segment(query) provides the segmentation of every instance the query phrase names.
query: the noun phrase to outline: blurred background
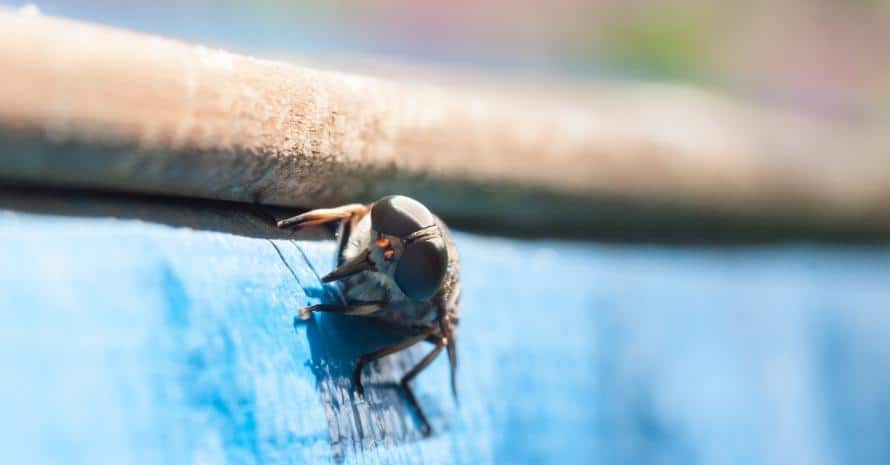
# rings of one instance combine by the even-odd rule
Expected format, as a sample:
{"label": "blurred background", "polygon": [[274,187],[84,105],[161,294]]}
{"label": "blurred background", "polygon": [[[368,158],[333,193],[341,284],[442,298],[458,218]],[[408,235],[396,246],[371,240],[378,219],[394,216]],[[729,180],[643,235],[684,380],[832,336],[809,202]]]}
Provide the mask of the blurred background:
{"label": "blurred background", "polygon": [[[888,44],[890,40],[890,2],[883,0],[797,0],[736,2],[692,0],[661,1],[609,0],[409,1],[151,1],[49,0],[33,3],[44,13],[86,20],[273,57],[295,56],[329,62],[355,62],[360,56],[371,60],[440,65],[477,72],[532,76],[553,75],[583,79],[606,78],[693,82],[751,98],[768,100],[827,114],[855,117],[885,115],[890,96]],[[19,6],[23,3],[3,1],[0,5]]]}

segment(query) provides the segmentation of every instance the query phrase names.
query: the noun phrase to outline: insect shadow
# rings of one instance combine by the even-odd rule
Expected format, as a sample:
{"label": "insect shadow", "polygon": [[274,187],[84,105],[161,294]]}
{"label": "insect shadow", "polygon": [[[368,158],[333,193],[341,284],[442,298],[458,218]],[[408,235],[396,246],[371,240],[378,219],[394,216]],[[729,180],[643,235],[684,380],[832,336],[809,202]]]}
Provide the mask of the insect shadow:
{"label": "insect shadow", "polygon": [[[396,341],[400,338],[387,327],[367,318],[332,314],[316,314],[307,322],[295,316],[293,324],[298,337],[306,337],[310,346],[311,360],[307,362],[316,378],[316,389],[326,413],[332,449],[334,457],[340,459],[350,450],[358,451],[383,445],[394,445],[424,439],[420,425],[396,381],[422,358],[429,349],[423,345],[387,357],[370,364],[363,375],[365,390],[363,397],[357,394],[352,379],[355,363],[360,355]],[[434,399],[424,397],[423,402],[429,406],[433,419],[441,416]]]}

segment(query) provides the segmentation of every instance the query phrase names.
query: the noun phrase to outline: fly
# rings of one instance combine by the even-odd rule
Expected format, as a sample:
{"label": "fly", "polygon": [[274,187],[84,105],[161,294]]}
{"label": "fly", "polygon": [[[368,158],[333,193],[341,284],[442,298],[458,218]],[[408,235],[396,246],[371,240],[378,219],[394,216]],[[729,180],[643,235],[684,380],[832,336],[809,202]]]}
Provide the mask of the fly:
{"label": "fly", "polygon": [[363,368],[373,361],[409,348],[424,341],[431,343],[435,348],[401,378],[400,385],[420,420],[424,435],[431,434],[430,425],[410,386],[410,382],[436,359],[443,349],[448,353],[452,393],[457,399],[455,333],[459,312],[459,261],[455,245],[446,226],[421,203],[406,196],[386,196],[371,204],[349,204],[334,208],[313,210],[276,222],[280,228],[301,228],[339,221],[338,267],[322,278],[323,282],[339,282],[347,305],[320,304],[300,309],[300,317],[307,320],[315,312],[327,312],[376,318],[398,329],[407,336],[398,342],[360,356],[353,373],[353,383],[360,397],[364,392],[361,376]]}

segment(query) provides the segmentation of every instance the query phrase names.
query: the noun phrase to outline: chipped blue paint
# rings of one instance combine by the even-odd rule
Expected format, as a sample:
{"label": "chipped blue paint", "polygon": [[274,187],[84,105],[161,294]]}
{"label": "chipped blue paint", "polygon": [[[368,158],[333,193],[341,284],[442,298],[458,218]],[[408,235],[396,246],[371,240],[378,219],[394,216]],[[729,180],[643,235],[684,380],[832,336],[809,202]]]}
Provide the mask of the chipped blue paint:
{"label": "chipped blue paint", "polygon": [[[890,453],[890,285],[890,249],[801,246],[720,249],[529,242],[456,234],[464,258],[464,306],[459,344],[461,404],[450,398],[446,362],[440,359],[414,383],[436,434],[422,439],[414,416],[391,385],[427,348],[383,360],[366,372],[367,398],[355,397],[349,378],[355,356],[386,341],[386,332],[355,318],[320,315],[307,323],[295,318],[299,306],[339,300],[336,290],[318,279],[333,266],[334,244],[330,239],[296,239],[175,227],[155,222],[97,216],[63,216],[0,210],[0,337],[0,360],[8,376],[0,386],[0,436],[7,463],[172,463],[367,463],[481,464],[522,463],[644,463],[785,464],[887,463]],[[195,207],[184,213],[212,225],[228,220]]]}

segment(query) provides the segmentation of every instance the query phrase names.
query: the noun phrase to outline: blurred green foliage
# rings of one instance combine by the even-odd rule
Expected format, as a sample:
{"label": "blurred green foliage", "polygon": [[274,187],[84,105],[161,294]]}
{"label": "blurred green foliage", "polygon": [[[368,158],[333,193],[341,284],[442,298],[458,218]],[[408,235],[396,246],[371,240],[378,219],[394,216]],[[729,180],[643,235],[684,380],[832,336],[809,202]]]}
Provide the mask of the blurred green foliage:
{"label": "blurred green foliage", "polygon": [[703,74],[709,67],[710,44],[713,33],[710,26],[712,24],[704,14],[685,11],[658,9],[615,24],[605,30],[606,34],[602,48],[607,60],[620,68],[664,78],[690,78]]}

